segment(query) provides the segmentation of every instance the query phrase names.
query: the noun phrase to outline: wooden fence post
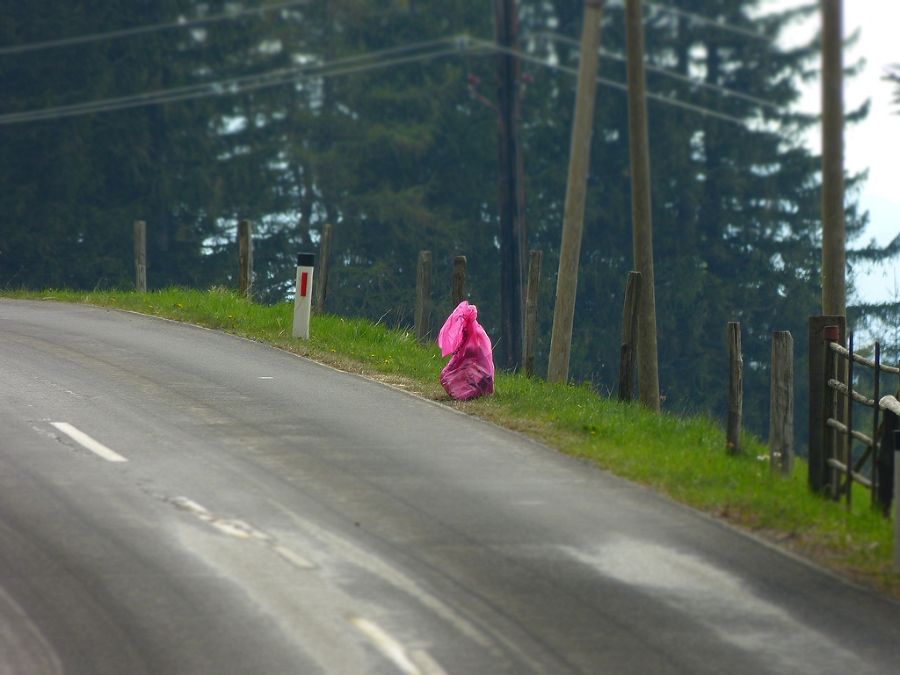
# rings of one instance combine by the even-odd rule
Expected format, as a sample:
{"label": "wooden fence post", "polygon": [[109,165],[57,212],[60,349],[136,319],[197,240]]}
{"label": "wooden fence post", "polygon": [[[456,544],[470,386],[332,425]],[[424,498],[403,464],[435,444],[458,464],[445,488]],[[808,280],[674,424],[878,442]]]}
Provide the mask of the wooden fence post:
{"label": "wooden fence post", "polygon": [[[900,430],[900,405],[890,406],[890,397],[886,396],[881,401],[880,406],[883,412],[880,445],[879,452],[876,459],[878,475],[877,485],[879,509],[885,517],[889,517],[892,501],[896,502],[895,492],[898,488],[895,473],[897,465],[895,452],[900,451],[900,445],[895,445],[899,440],[895,434]],[[897,412],[892,412],[891,407],[895,408]]]}
{"label": "wooden fence post", "polygon": [[836,500],[839,498],[839,479],[835,471],[827,462],[831,459],[839,459],[836,453],[838,446],[835,430],[825,424],[829,418],[836,418],[838,397],[834,389],[827,385],[829,379],[836,378],[838,360],[836,355],[829,346],[833,342],[839,342],[840,338],[839,326],[826,326],[823,333],[824,345],[825,343],[823,373],[825,385],[822,400],[822,450],[825,469],[826,482],[823,486],[829,489],[831,497]]}
{"label": "wooden fence post", "polygon": [[629,403],[633,397],[633,390],[639,325],[638,323],[640,307],[642,276],[639,271],[631,271],[628,276],[626,285],[621,332],[620,349],[620,363],[618,389],[618,400]]}
{"label": "wooden fence post", "polygon": [[318,284],[316,288],[315,305],[316,312],[321,314],[324,310],[327,294],[327,284],[331,246],[332,231],[332,227],[331,223],[325,223],[320,241],[319,256],[319,268],[317,276],[317,280]]}
{"label": "wooden fence post", "polygon": [[893,498],[895,511],[894,526],[894,563],[893,568],[895,573],[900,573],[900,493],[900,461],[900,430],[895,430],[894,435],[894,465],[893,482],[894,496]]}
{"label": "wooden fence post", "polygon": [[[847,370],[846,384],[848,388],[845,400],[845,418],[847,429],[846,439],[842,446],[842,459],[845,463],[846,472],[845,473],[847,494],[846,503],[847,510],[850,511],[852,507],[853,477],[853,390],[854,378],[853,374],[854,368],[854,333],[850,332],[848,340],[849,357],[846,364]],[[840,487],[840,478],[837,483]]]}
{"label": "wooden fence post", "polygon": [[430,326],[429,327],[431,308],[431,280],[432,256],[430,251],[424,250],[419,252],[417,270],[415,323],[416,337],[419,342],[424,343],[429,340]]}
{"label": "wooden fence post", "polygon": [[727,327],[727,336],[729,363],[728,411],[726,430],[726,448],[729,454],[738,456],[742,451],[741,441],[743,398],[743,365],[741,335],[741,327],[739,322],[728,322]]}
{"label": "wooden fence post", "polygon": [[808,456],[808,483],[811,490],[819,493],[824,492],[829,483],[829,470],[827,462],[830,457],[825,448],[825,427],[824,410],[827,379],[825,375],[825,347],[824,332],[826,326],[839,326],[839,340],[842,341],[846,332],[846,321],[844,316],[813,316],[809,318],[808,367],[809,373],[808,388],[809,399]]}
{"label": "wooden fence post", "polygon": [[145,293],[147,290],[147,268],[146,245],[146,225],[145,221],[134,221],[133,226],[134,248],[135,280],[135,290],[139,293]]}
{"label": "wooden fence post", "polygon": [[466,292],[465,292],[467,272],[467,260],[466,256],[455,256],[453,263],[453,267],[451,281],[451,299],[452,305],[451,310],[455,309],[462,301],[466,299]]}
{"label": "wooden fence post", "polygon": [[247,220],[241,220],[238,227],[239,249],[239,292],[241,296],[250,299],[252,295],[252,273],[253,261],[252,240],[251,223]]}
{"label": "wooden fence post", "polygon": [[772,472],[779,470],[783,476],[788,476],[792,470],[794,458],[794,433],[793,340],[791,333],[787,331],[778,331],[773,333],[772,340],[770,390],[770,412],[769,441]]}
{"label": "wooden fence post", "polygon": [[537,334],[537,308],[539,297],[540,277],[542,261],[542,250],[531,250],[529,255],[528,279],[527,284],[524,341],[523,349],[524,369],[526,377],[532,377],[534,373],[534,356]]}

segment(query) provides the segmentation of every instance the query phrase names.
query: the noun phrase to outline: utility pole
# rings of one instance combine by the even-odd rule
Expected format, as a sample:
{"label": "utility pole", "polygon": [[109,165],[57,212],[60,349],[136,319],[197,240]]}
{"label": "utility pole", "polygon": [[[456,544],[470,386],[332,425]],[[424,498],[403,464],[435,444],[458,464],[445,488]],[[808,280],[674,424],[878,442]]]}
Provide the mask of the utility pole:
{"label": "utility pole", "polygon": [[[523,324],[523,296],[524,262],[527,243],[527,234],[524,216],[524,166],[519,137],[519,124],[521,101],[519,85],[520,65],[518,58],[508,51],[498,53],[498,71],[497,80],[499,141],[498,145],[501,278],[501,361],[507,369],[516,370],[522,366]],[[514,50],[517,44],[518,18],[515,0],[493,0],[496,42],[503,50]]]}
{"label": "utility pole", "polygon": [[567,382],[568,375],[585,203],[596,92],[602,15],[602,0],[585,0],[580,55],[580,60],[571,143],[563,226],[547,378],[549,382]]}
{"label": "utility pole", "polygon": [[629,149],[631,172],[634,267],[643,276],[640,291],[637,350],[639,395],[642,405],[657,412],[660,408],[653,258],[650,170],[647,112],[645,91],[644,50],[641,0],[626,0],[627,71],[629,126]]}
{"label": "utility pole", "polygon": [[842,0],[821,0],[822,22],[822,201],[822,314],[846,316],[845,263],[844,166],[843,147],[844,114],[843,107]]}

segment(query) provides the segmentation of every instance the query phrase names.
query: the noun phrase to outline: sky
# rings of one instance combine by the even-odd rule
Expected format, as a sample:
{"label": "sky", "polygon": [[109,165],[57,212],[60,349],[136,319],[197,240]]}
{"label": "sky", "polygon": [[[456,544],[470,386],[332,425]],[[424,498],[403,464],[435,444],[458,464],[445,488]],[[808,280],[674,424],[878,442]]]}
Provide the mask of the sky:
{"label": "sky", "polygon": [[[854,110],[867,99],[872,100],[868,119],[845,130],[845,166],[852,173],[868,169],[869,175],[859,195],[860,203],[870,214],[870,225],[859,239],[847,243],[849,248],[862,248],[874,239],[879,245],[886,245],[900,233],[900,106],[892,102],[895,86],[882,79],[888,65],[900,63],[900,0],[844,0],[844,33],[847,38],[859,29],[860,35],[856,44],[844,50],[844,65],[850,65],[863,58],[866,62],[861,73],[853,78],[845,78],[845,110]],[[900,298],[900,265],[895,261],[858,273],[856,301],[875,302]],[[817,12],[809,19],[786,31],[781,43],[785,46],[814,35],[820,26],[820,16]],[[819,111],[821,81],[817,78],[806,85],[798,110],[814,112]],[[760,9],[766,12],[806,5],[810,0],[761,0]],[[817,152],[821,146],[820,128],[816,127],[805,142]]]}

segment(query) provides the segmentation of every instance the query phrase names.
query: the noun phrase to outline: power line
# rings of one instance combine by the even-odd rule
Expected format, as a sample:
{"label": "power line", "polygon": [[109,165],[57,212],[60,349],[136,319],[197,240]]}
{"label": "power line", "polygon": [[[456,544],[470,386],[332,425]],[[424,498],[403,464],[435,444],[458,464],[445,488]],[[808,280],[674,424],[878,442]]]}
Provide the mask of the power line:
{"label": "power line", "polygon": [[[510,54],[529,62],[572,75],[578,75],[575,69],[548,61],[519,50],[502,47],[495,43],[461,35],[427,41],[356,55],[333,61],[292,68],[282,68],[256,74],[204,83],[82,103],[0,115],[0,125],[56,119],[216,96],[233,95],[279,86],[305,79],[353,74],[426,60],[441,58],[473,50]],[[648,93],[647,97],[658,102],[735,124],[747,129],[746,120],[659,94]],[[600,77],[597,82],[627,92],[627,87],[622,83]],[[431,51],[389,59],[383,58],[426,49]],[[449,48],[435,49],[445,44],[452,44]],[[372,63],[360,63],[368,60]]]}
{"label": "power line", "polygon": [[[256,74],[108,99],[0,115],[0,125],[55,119],[104,112],[108,112],[151,105],[225,95],[234,95],[287,84],[305,79],[353,74],[426,60],[447,57],[468,49],[469,41],[464,35],[425,41],[366,53],[328,62],[289,68],[282,68]],[[417,51],[422,53],[405,56],[396,55]],[[435,48],[448,44],[453,45],[443,49]],[[368,60],[372,63],[360,63]]]}
{"label": "power line", "polygon": [[756,31],[746,28],[734,25],[721,19],[716,19],[700,14],[681,9],[670,5],[649,1],[643,3],[656,11],[668,13],[690,19],[694,21],[715,27],[724,31],[751,38],[768,42],[774,42],[774,40],[760,31]]}
{"label": "power line", "polygon": [[276,4],[265,5],[250,9],[238,10],[192,19],[180,19],[176,21],[138,26],[130,28],[100,33],[96,33],[24,44],[0,47],[0,55],[18,54],[56,48],[87,44],[100,41],[117,39],[164,30],[180,28],[188,28],[200,25],[236,19],[245,16],[265,13],[302,5],[309,4],[310,0],[292,0]]}
{"label": "power line", "polygon": [[[740,118],[658,94],[646,93],[647,98],[666,104],[739,125],[746,129],[746,121]],[[478,40],[473,40],[474,43],[484,47],[489,47],[495,51],[515,55],[523,60],[555,70],[577,76],[577,70],[529,54],[520,50],[505,48],[490,42]],[[627,88],[625,84],[604,78],[598,76],[597,81],[601,84],[627,92]]]}
{"label": "power line", "polygon": [[[736,98],[778,111],[784,109],[780,105],[774,102],[743,93],[739,91],[711,83],[698,80],[674,71],[647,63],[645,63],[645,67],[648,71],[653,72],[702,88],[717,91],[729,97]],[[530,34],[578,46],[580,41],[568,36],[549,31],[543,31]],[[624,62],[626,56],[600,48],[600,54],[605,57]]]}

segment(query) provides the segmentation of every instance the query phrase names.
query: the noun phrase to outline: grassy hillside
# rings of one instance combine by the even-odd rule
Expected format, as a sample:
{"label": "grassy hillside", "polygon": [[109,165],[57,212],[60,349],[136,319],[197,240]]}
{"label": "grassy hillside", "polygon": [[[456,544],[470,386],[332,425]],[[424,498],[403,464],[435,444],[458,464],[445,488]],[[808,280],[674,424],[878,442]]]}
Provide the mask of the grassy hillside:
{"label": "grassy hillside", "polygon": [[139,312],[205,326],[260,341],[339,368],[371,377],[536,438],[564,453],[587,459],[612,473],[647,486],[691,506],[745,528],[847,576],[900,598],[900,575],[892,574],[892,523],[870,511],[866,492],[856,495],[852,514],[842,506],[811,495],[806,488],[806,464],[799,460],[790,479],[772,475],[766,458],[767,448],[756,438],[744,438],[745,455],[735,458],[727,455],[722,424],[704,417],[681,418],[668,414],[651,414],[635,405],[626,405],[601,397],[587,387],[555,385],[521,376],[498,373],[495,396],[465,403],[451,401],[438,382],[444,362],[436,346],[421,347],[409,331],[396,331],[370,322],[327,315],[313,316],[309,342],[291,338],[292,304],[265,306],[253,304],[226,290],[201,291],[169,289],[151,293],[46,291],[6,293],[7,297],[78,302]]}

